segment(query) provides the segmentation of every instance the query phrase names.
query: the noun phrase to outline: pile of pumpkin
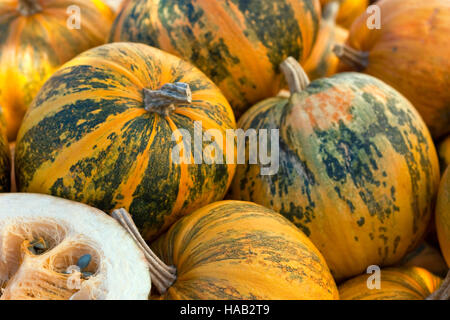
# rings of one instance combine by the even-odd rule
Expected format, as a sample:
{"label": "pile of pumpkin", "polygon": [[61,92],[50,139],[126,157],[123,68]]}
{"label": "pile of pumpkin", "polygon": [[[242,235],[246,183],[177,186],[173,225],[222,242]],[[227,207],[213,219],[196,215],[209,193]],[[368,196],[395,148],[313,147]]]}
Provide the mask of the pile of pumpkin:
{"label": "pile of pumpkin", "polygon": [[[450,262],[450,168],[450,70],[450,2],[446,0],[380,0],[368,11],[368,0],[241,0],[225,1],[125,0],[114,10],[101,0],[76,1],[75,11],[68,10],[72,0],[9,0],[0,2],[0,92],[1,122],[0,157],[0,264],[0,299],[233,299],[445,299],[450,297],[450,278],[446,276]],[[279,171],[273,175],[260,175],[261,164],[214,163],[216,155],[204,148],[202,164],[174,163],[171,150],[182,138],[177,128],[195,135],[195,121],[202,121],[202,131],[213,129],[224,136],[227,129],[279,129]],[[371,288],[366,270],[381,267],[381,287]],[[237,147],[226,140],[220,151],[223,158]],[[368,21],[379,13],[381,28],[370,28]],[[79,28],[70,28],[68,20],[76,21],[77,7],[81,16]],[[202,141],[205,148],[216,140]]]}

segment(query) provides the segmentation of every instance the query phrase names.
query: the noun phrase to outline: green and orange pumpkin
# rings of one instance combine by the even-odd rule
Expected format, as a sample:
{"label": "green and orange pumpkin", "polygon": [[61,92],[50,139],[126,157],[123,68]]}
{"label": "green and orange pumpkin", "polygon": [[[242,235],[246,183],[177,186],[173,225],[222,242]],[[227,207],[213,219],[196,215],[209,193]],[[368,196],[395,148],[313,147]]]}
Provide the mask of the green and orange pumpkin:
{"label": "green and orange pumpkin", "polygon": [[110,41],[123,41],[142,42],[179,56],[197,66],[218,85],[238,115],[251,105],[265,98],[275,95],[284,86],[279,70],[279,65],[287,56],[292,56],[302,62],[306,61],[311,52],[319,30],[320,14],[320,4],[318,0],[214,0],[189,0],[185,1],[167,0],[125,0],[112,28]]}
{"label": "green and orange pumpkin", "polygon": [[347,281],[339,286],[340,299],[345,300],[423,300],[427,298],[440,287],[442,283],[442,279],[426,270],[418,267],[405,267],[401,268],[388,268],[380,270],[380,288],[369,288],[368,281],[371,282],[371,274],[367,275],[361,275]]}
{"label": "green and orange pumpkin", "polygon": [[[105,42],[114,18],[113,14],[109,7],[100,0],[85,0],[81,1],[61,0],[5,0],[0,2],[0,32],[0,104],[3,108],[7,126],[7,134],[10,141],[14,141],[22,119],[28,107],[43,84],[52,73],[63,64],[80,53],[92,47],[100,45]],[[80,19],[75,18],[77,11],[71,11],[71,6],[75,10],[79,9]],[[75,22],[73,28],[69,25],[71,21]],[[79,28],[75,23],[80,21]]]}
{"label": "green and orange pumpkin", "polygon": [[324,9],[320,23],[320,28],[319,33],[311,54],[304,64],[303,67],[310,79],[313,80],[323,77],[332,75],[336,73],[338,68],[339,60],[333,52],[334,45],[337,43],[344,44],[348,36],[348,30],[336,25],[336,17],[339,7],[338,2],[330,2]]}
{"label": "green and orange pumpkin", "polygon": [[[38,94],[25,117],[18,136],[15,155],[15,168],[18,191],[25,192],[46,193],[89,204],[109,213],[113,208],[123,207],[130,211],[147,241],[169,226],[181,216],[209,203],[223,198],[233,177],[235,165],[220,163],[219,150],[226,157],[227,145],[223,144],[223,151],[218,145],[216,154],[208,149],[214,142],[207,142],[206,134],[214,129],[225,136],[225,130],[234,129],[236,124],[232,110],[227,101],[220,91],[200,70],[174,56],[143,44],[129,43],[112,43],[86,51],[64,65],[47,81]],[[194,140],[198,133],[203,153],[203,164],[187,163],[192,159]],[[174,151],[180,144],[185,146],[179,152],[180,159],[174,159]],[[185,136],[184,131],[190,134],[191,140],[181,139]]]}
{"label": "green and orange pumpkin", "polygon": [[303,70],[295,59],[291,58],[282,64],[292,91],[289,99],[278,97],[265,100],[251,108],[239,121],[238,126],[244,130],[279,129],[279,169],[274,175],[260,175],[262,164],[238,165],[232,187],[234,199],[253,201],[280,212],[307,234],[324,256],[333,274],[338,281],[361,273],[369,264],[390,265],[399,261],[409,251],[415,248],[422,239],[430,219],[439,183],[439,167],[436,151],[427,127],[411,104],[394,89],[374,77],[357,73],[343,73],[309,82]]}
{"label": "green and orange pumpkin", "polygon": [[442,177],[438,194],[436,208],[436,215],[435,217],[437,234],[441,250],[445,260],[448,266],[450,267],[450,167],[447,167]]}
{"label": "green and orange pumpkin", "polygon": [[8,141],[6,133],[6,124],[3,115],[1,106],[0,109],[0,192],[6,192],[10,191],[11,179],[11,175],[10,150],[8,145]]}
{"label": "green and orange pumpkin", "polygon": [[[150,249],[139,237],[137,230],[131,232],[137,236],[150,263],[152,285],[160,292],[153,295],[155,299],[233,300],[312,299],[317,300],[338,299],[338,291],[334,280],[320,252],[302,232],[281,215],[269,209],[253,203],[238,201],[220,201],[208,205],[178,220],[168,231],[153,242]],[[113,211],[113,216],[127,228],[135,229],[129,215],[123,209]]]}
{"label": "green and orange pumpkin", "polygon": [[364,13],[352,25],[346,46],[337,46],[335,51],[341,59],[340,71],[357,70],[379,78],[396,89],[408,98],[424,119],[434,138],[438,138],[450,134],[450,67],[450,39],[448,35],[450,31],[450,0],[382,0],[377,2],[381,19],[381,27],[369,29],[367,21],[372,19],[373,13]]}

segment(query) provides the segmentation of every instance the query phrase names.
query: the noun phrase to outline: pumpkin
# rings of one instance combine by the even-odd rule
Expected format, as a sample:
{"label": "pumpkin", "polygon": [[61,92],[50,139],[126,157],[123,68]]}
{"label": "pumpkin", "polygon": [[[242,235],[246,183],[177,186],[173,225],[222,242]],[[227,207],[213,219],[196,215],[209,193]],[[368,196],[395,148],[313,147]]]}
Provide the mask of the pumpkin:
{"label": "pumpkin", "polygon": [[151,286],[149,270],[144,254],[128,233],[113,219],[99,210],[83,204],[45,195],[18,193],[0,194],[0,300],[35,300],[136,299],[147,299]]}
{"label": "pumpkin", "polygon": [[385,0],[376,3],[380,10],[381,22],[381,29],[368,29],[367,22],[374,13],[361,15],[352,26],[346,46],[337,46],[335,50],[342,62],[339,71],[354,70],[361,71],[376,77],[391,85],[408,98],[417,109],[427,124],[434,138],[438,138],[450,133],[450,66],[450,40],[448,36],[450,32],[450,2],[446,0]]}
{"label": "pumpkin", "polygon": [[450,167],[447,167],[442,177],[437,200],[435,221],[436,219],[436,226],[437,234],[441,250],[447,264],[450,268]]}
{"label": "pumpkin", "polygon": [[391,268],[381,269],[380,273],[381,277],[379,289],[375,288],[369,288],[367,283],[371,283],[371,274],[365,275],[361,275],[347,281],[339,286],[340,299],[345,300],[423,300],[430,296],[433,292],[439,288],[443,280],[424,269],[417,267],[404,267],[402,268]]}
{"label": "pumpkin", "polygon": [[450,135],[443,140],[443,141],[438,144],[438,153],[441,166],[440,166],[443,173],[448,166],[449,166],[450,162]]}
{"label": "pumpkin", "polygon": [[10,174],[11,170],[10,165],[10,152],[8,144],[8,141],[6,133],[6,124],[3,116],[2,109],[0,106],[0,192],[8,192],[10,189],[11,179]]}
{"label": "pumpkin", "polygon": [[338,2],[332,2],[326,6],[322,15],[318,37],[311,54],[303,66],[304,70],[312,80],[323,77],[332,75],[336,73],[339,61],[339,60],[333,52],[334,43],[345,43],[348,36],[348,31],[345,29],[336,25],[335,22],[337,11],[339,8]]}
{"label": "pumpkin", "polygon": [[400,262],[398,266],[410,267],[414,266],[423,268],[439,276],[445,276],[448,271],[448,267],[439,250],[432,246],[426,242],[422,242],[418,247],[406,255]]}
{"label": "pumpkin", "polygon": [[69,27],[69,23],[76,22],[69,10],[75,3],[70,0],[54,0],[50,1],[36,0],[8,0],[0,2],[0,14],[3,18],[0,23],[2,34],[0,38],[0,105],[3,107],[7,125],[7,133],[9,140],[14,141],[22,119],[29,105],[45,81],[58,67],[78,54],[90,48],[104,43],[114,18],[111,10],[100,0],[77,1],[76,6],[80,11],[79,28]]}
{"label": "pumpkin", "polygon": [[420,116],[409,102],[391,87],[371,76],[357,73],[343,73],[309,82],[305,73],[295,59],[291,58],[282,63],[293,95],[289,99],[278,97],[265,100],[251,108],[239,121],[238,126],[244,130],[279,129],[279,168],[270,175],[260,175],[263,165],[257,164],[238,165],[232,187],[234,199],[253,201],[281,213],[307,234],[324,256],[333,274],[338,281],[361,273],[369,264],[389,265],[397,262],[409,251],[415,248],[423,237],[432,212],[432,205],[435,200],[439,181],[439,167],[436,151],[430,135]]}
{"label": "pumpkin", "polygon": [[345,28],[350,28],[352,24],[366,9],[369,5],[369,0],[320,0],[322,5],[325,6],[334,1],[339,2],[340,6],[337,18],[336,20],[339,25]]}
{"label": "pumpkin", "polygon": [[[220,150],[219,141],[207,143],[207,134],[213,130],[225,135],[225,130],[234,129],[236,124],[231,107],[218,88],[198,69],[174,56],[143,44],[127,43],[113,43],[88,50],[66,64],[47,81],[39,92],[22,124],[16,145],[15,163],[18,191],[50,194],[85,203],[109,212],[113,209],[123,207],[130,211],[146,240],[150,240],[184,214],[211,202],[222,199],[234,175],[235,164],[225,164],[219,153],[225,158],[228,144],[222,144],[224,150]],[[197,163],[196,144],[203,148],[202,166],[191,162],[194,155]],[[179,158],[173,158],[178,145],[186,146],[179,150]],[[199,134],[200,143],[194,144]],[[213,145],[218,145],[215,149],[208,152]],[[184,139],[186,131],[191,136]]]}
{"label": "pumpkin", "polygon": [[208,205],[178,220],[171,228],[148,247],[134,227],[130,217],[124,209],[115,210],[112,215],[139,240],[151,265],[152,281],[159,292],[154,298],[161,299],[227,300],[248,299],[256,300],[287,299],[338,299],[338,293],[336,285],[320,252],[303,233],[278,213],[253,203],[237,201],[220,201]]}
{"label": "pumpkin", "polygon": [[234,0],[230,1],[190,0],[185,1],[165,0],[125,0],[111,30],[110,41],[128,41],[145,43],[181,57],[197,66],[217,84],[229,101],[238,116],[247,108],[260,100],[274,95],[284,86],[279,70],[279,65],[287,56],[292,56],[304,63],[310,54],[318,33],[320,17],[320,5],[318,0]]}

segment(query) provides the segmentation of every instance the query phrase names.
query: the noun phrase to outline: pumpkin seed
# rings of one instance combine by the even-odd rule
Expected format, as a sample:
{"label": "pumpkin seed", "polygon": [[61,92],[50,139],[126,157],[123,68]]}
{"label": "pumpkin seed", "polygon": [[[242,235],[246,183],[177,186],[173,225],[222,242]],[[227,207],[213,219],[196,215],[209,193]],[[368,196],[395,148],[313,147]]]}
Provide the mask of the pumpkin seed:
{"label": "pumpkin seed", "polygon": [[82,256],[78,259],[77,266],[81,269],[82,269],[86,268],[89,264],[92,258],[90,254],[86,254]]}
{"label": "pumpkin seed", "polygon": [[94,274],[90,272],[82,272],[83,278],[88,278],[92,276]]}

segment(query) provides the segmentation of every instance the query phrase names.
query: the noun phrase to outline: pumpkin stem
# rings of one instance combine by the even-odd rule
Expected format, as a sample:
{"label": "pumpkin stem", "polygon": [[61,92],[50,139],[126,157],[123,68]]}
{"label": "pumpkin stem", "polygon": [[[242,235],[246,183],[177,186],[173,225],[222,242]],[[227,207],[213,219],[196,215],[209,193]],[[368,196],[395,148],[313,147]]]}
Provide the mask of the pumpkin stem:
{"label": "pumpkin stem", "polygon": [[167,290],[176,280],[176,268],[173,266],[169,266],[159,259],[146,243],[142,237],[131,216],[124,208],[113,210],[111,215],[121,226],[125,228],[132,237],[143,252],[148,263],[151,276],[151,281],[155,286],[160,294],[164,294]]}
{"label": "pumpkin stem", "polygon": [[42,11],[42,7],[40,5],[38,0],[19,0],[18,8],[17,9],[20,13],[21,15],[25,16],[29,16],[37,13]]}
{"label": "pumpkin stem", "polygon": [[301,66],[297,61],[297,60],[292,57],[288,57],[286,60],[281,63],[280,67],[285,77],[289,87],[291,94],[301,92],[309,85],[310,81],[307,75]]}
{"label": "pumpkin stem", "polygon": [[428,297],[427,296],[426,300],[450,300],[450,270],[449,270],[446,277],[439,288],[435,291]]}
{"label": "pumpkin stem", "polygon": [[175,104],[184,104],[192,102],[192,96],[191,92],[190,87],[187,83],[178,82],[174,83],[168,83],[164,85],[158,90],[151,90],[144,87],[144,96],[145,110],[157,113],[164,117],[168,116],[170,112],[175,109]]}
{"label": "pumpkin stem", "polygon": [[324,7],[324,10],[322,15],[322,19],[331,22],[335,22],[339,9],[340,5],[338,1],[332,1]]}
{"label": "pumpkin stem", "polygon": [[369,56],[368,52],[360,51],[354,49],[347,45],[339,44],[334,44],[333,51],[339,59],[356,70],[361,71],[365,69],[368,66],[369,60],[368,61]]}

